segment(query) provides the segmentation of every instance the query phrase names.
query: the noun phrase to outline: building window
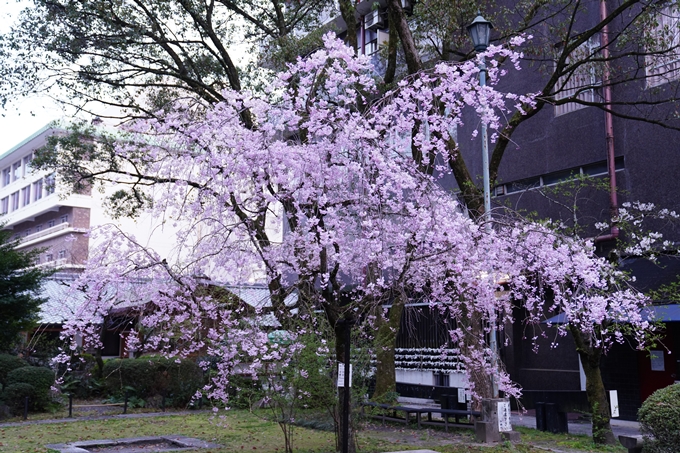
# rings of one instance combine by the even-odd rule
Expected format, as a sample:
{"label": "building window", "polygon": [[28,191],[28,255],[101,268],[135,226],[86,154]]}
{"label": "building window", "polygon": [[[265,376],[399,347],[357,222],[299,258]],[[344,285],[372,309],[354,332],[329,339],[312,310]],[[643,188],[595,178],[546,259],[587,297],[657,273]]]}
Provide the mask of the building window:
{"label": "building window", "polygon": [[3,187],[9,185],[11,181],[11,169],[12,168],[8,167],[4,169],[3,168],[2,179],[2,183]]}
{"label": "building window", "polygon": [[45,191],[46,195],[53,194],[55,191],[55,177],[54,173],[52,173],[44,178]]}
{"label": "building window", "polygon": [[24,235],[25,237],[30,235],[32,233],[32,229],[30,228],[29,228],[24,231]]}
{"label": "building window", "polygon": [[60,218],[60,223],[68,223],[68,215],[62,215]]}
{"label": "building window", "polygon": [[22,176],[21,171],[22,166],[21,165],[21,161],[20,161],[13,163],[12,169],[12,173],[13,175],[12,180],[15,181],[17,180]]}
{"label": "building window", "polygon": [[23,159],[23,175],[25,176],[29,174],[30,174],[31,167],[30,165],[33,158],[32,153],[31,155],[25,156]]}
{"label": "building window", "polygon": [[46,262],[50,262],[53,261],[54,257],[53,259],[53,254],[51,253],[47,253],[46,256]]}
{"label": "building window", "polygon": [[7,214],[9,211],[9,197],[5,197],[0,200],[0,214]]}
{"label": "building window", "polygon": [[59,250],[58,255],[58,259],[65,259],[66,257],[66,251],[64,250]]}
{"label": "building window", "polygon": [[35,227],[36,231],[36,232],[40,232],[43,228],[43,226],[44,225],[40,224]]}
{"label": "building window", "polygon": [[[577,99],[586,102],[594,102],[594,87],[600,83],[597,76],[597,72],[594,64],[587,61],[594,57],[594,54],[599,47],[599,42],[587,41],[573,51],[566,61],[567,67],[584,61],[586,62],[575,67],[566,74],[559,78],[555,87],[554,100],[558,101],[566,99]],[[555,105],[555,117],[568,113],[587,107],[588,106],[574,102],[568,102],[563,104]]]}
{"label": "building window", "polygon": [[19,205],[20,199],[19,193],[18,191],[11,194],[11,207],[12,211],[19,209]]}
{"label": "building window", "polygon": [[669,5],[660,9],[655,15],[649,31],[648,42],[653,43],[647,50],[650,54],[645,56],[645,65],[647,88],[654,87],[667,83],[680,77],[680,9],[674,5]]}
{"label": "building window", "polygon": [[30,204],[31,200],[30,194],[31,196],[30,186],[27,186],[22,189],[22,206],[26,206]]}
{"label": "building window", "polygon": [[51,220],[47,221],[47,228],[50,228],[55,226],[55,220]]}
{"label": "building window", "polygon": [[42,195],[43,189],[43,180],[41,179],[33,183],[33,193],[34,201],[37,201],[41,199],[43,194]]}
{"label": "building window", "polygon": [[449,387],[449,374],[448,374],[436,372],[433,373],[434,381],[434,385],[437,386]]}

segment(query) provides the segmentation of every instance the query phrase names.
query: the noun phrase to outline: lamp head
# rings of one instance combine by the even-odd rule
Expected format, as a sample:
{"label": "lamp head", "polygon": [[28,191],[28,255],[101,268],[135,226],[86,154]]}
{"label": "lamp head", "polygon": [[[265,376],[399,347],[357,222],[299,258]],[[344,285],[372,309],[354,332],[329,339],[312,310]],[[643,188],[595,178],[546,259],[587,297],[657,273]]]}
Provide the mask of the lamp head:
{"label": "lamp head", "polygon": [[473,42],[473,45],[476,52],[483,52],[488,48],[490,40],[490,32],[493,27],[490,21],[486,21],[479,13],[478,16],[474,19],[472,23],[467,26],[467,29]]}

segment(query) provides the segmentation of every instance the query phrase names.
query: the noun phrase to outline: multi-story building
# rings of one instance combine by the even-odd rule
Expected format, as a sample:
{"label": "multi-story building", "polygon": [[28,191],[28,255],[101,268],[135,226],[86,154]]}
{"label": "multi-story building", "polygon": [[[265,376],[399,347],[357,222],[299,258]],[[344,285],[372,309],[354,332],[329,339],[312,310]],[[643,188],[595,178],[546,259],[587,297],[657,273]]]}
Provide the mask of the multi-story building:
{"label": "multi-story building", "polygon": [[40,248],[44,249],[40,255],[38,265],[58,266],[64,271],[81,269],[88,256],[89,239],[86,234],[90,227],[92,198],[89,193],[72,194],[66,195],[57,187],[54,174],[32,171],[31,162],[36,151],[46,144],[47,138],[57,132],[54,128],[46,126],[0,156],[0,211],[3,228],[14,231],[14,237],[21,240],[20,249],[29,249]]}

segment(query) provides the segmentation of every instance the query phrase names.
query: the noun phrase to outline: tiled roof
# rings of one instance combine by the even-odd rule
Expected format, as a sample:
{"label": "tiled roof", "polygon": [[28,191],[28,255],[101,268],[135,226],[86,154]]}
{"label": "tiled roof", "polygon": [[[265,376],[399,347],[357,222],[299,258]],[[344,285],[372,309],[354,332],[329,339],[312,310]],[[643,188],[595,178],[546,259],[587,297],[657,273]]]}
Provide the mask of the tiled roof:
{"label": "tiled roof", "polygon": [[[76,312],[86,301],[85,293],[74,286],[77,279],[77,274],[61,273],[52,276],[44,280],[40,294],[47,301],[41,306],[40,317],[40,322],[46,324],[60,324],[73,317]],[[105,296],[117,301],[114,308],[125,308],[141,304],[147,301],[143,290],[146,282],[141,281],[113,286],[105,292]],[[223,287],[247,304],[257,309],[264,309],[272,306],[271,300],[268,288],[263,285],[227,285],[212,283]],[[278,322],[273,314],[266,314],[258,319],[258,324],[266,326],[277,326]],[[296,305],[298,297],[297,293],[292,293],[285,300],[286,307]]]}

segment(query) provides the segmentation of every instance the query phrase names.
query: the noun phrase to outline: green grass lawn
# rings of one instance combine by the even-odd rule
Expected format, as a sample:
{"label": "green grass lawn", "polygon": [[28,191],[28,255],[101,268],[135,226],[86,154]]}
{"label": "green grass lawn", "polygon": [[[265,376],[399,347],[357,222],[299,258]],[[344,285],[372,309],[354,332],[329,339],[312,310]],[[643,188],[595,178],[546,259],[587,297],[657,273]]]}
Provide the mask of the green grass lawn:
{"label": "green grass lawn", "polygon": [[[46,444],[70,442],[80,440],[107,439],[177,434],[201,439],[221,444],[225,448],[200,450],[212,453],[243,452],[273,453],[283,451],[283,437],[278,425],[247,411],[230,411],[221,418],[215,419],[205,412],[186,415],[131,419],[85,420],[52,424],[25,424],[15,427],[0,427],[0,452],[23,453],[47,453]],[[595,449],[589,439],[583,436],[553,435],[522,428],[522,443],[514,445],[506,443],[491,447],[474,445],[471,430],[459,430],[447,433],[437,429],[412,429],[399,425],[367,424],[358,435],[359,450],[365,453],[399,451],[414,449],[431,449],[443,453],[499,453],[503,452],[532,453],[545,453],[546,448],[555,448],[566,452],[587,451],[610,452],[625,452],[621,449]],[[335,452],[335,440],[332,432],[300,428],[295,429],[294,448],[298,453]]]}

